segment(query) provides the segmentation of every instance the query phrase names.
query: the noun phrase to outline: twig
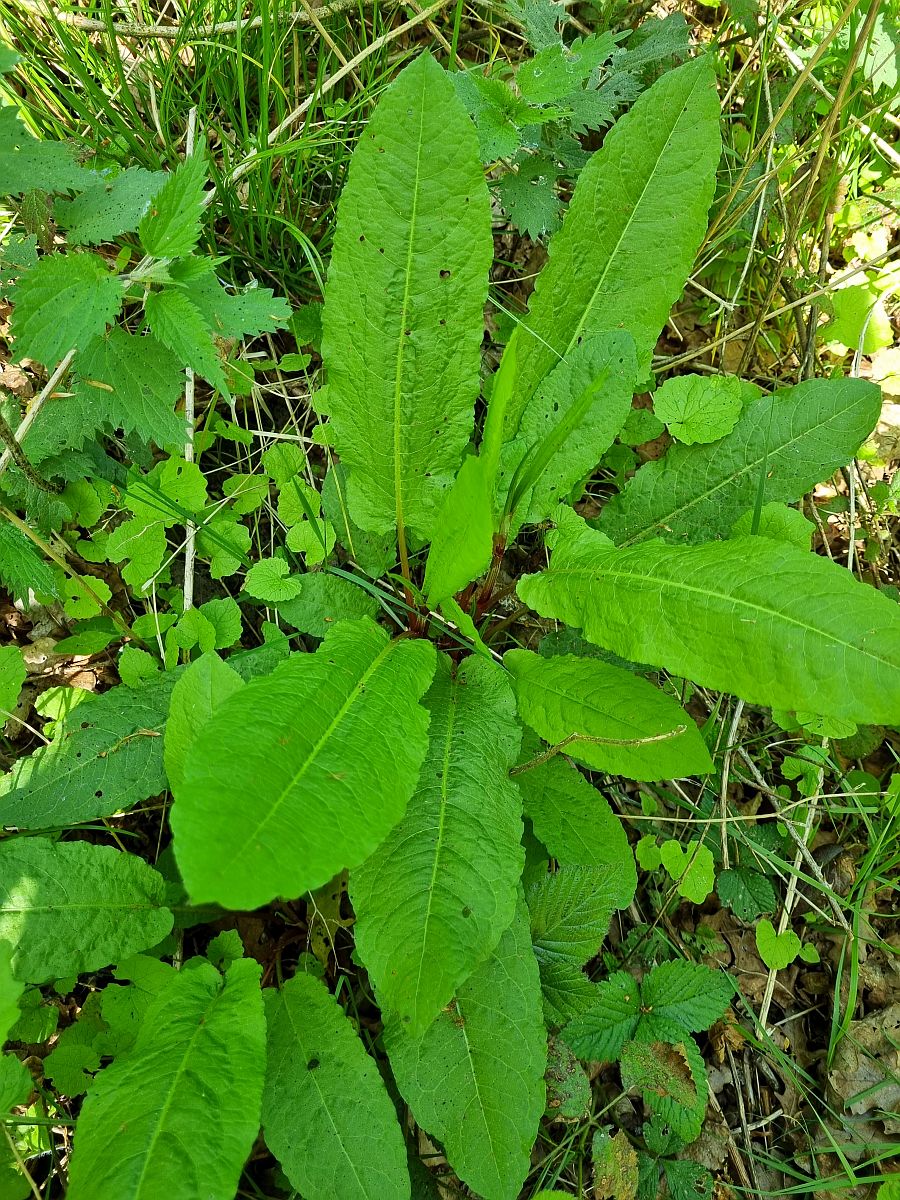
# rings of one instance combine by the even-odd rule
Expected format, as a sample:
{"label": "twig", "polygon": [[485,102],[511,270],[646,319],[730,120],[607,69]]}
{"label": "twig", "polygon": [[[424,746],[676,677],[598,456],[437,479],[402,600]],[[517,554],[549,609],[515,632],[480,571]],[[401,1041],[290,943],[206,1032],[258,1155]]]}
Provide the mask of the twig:
{"label": "twig", "polygon": [[686,726],[680,725],[669,731],[641,738],[627,739],[615,739],[576,733],[571,734],[527,763],[518,765],[510,770],[510,776],[515,776],[537,767],[548,761],[574,743],[582,742],[594,745],[605,745],[617,747],[634,747],[669,740],[686,732]]}
{"label": "twig", "polygon": [[[65,356],[50,377],[38,395],[31,403],[28,411],[18,426],[15,432],[15,440],[20,445],[37,416],[41,408],[59,381],[68,369],[76,353],[76,349],[72,348]],[[0,456],[0,477],[5,472],[13,458],[13,453],[8,447]]]}
{"label": "twig", "polygon": [[720,810],[721,816],[720,829],[722,860],[723,867],[727,869],[730,865],[727,833],[728,815],[728,785],[732,760],[736,746],[738,730],[744,707],[744,701],[739,699],[736,704],[723,758],[720,794]]}
{"label": "twig", "polygon": [[[194,568],[196,553],[196,542],[197,528],[194,522],[188,518],[186,525],[184,581],[183,584],[183,609],[185,613],[194,606]],[[184,451],[185,462],[192,463],[194,459],[195,411],[195,379],[193,369],[189,365],[185,369],[185,416],[187,435]],[[194,151],[196,135],[197,109],[195,105],[189,110],[186,138],[186,156],[190,157]]]}

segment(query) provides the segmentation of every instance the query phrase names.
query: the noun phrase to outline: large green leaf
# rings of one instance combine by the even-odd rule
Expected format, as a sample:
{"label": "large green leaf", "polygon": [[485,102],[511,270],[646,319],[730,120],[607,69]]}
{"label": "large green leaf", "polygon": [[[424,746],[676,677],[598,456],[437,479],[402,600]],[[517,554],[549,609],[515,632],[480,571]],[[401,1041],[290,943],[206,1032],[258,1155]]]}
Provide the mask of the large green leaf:
{"label": "large green leaf", "polygon": [[197,1200],[201,1197],[229,1200],[235,1195],[241,1171],[258,1132],[265,1067],[265,1021],[259,985],[260,966],[248,958],[234,962],[223,979],[209,963],[194,961],[177,974],[149,1006],[134,1046],[98,1076],[88,1093],[79,1118],[69,1176],[68,1200]]}
{"label": "large green leaf", "polygon": [[747,407],[731,434],[707,446],[674,446],[664,457],[643,466],[621,494],[607,504],[597,525],[616,542],[627,545],[653,537],[695,542],[728,535],[735,520],[755,505],[762,480],[764,501],[793,502],[850,460],[877,422],[881,405],[880,389],[862,379],[812,380],[758,399]]}
{"label": "large green leaf", "polygon": [[342,1011],[322,982],[302,973],[293,977],[280,991],[265,991],[268,1032],[268,1062],[262,1109],[262,1122],[267,1144],[282,1165],[291,1183],[308,1200],[408,1200],[410,1187],[403,1136],[394,1109],[376,1065]]}
{"label": "large green leaf", "polygon": [[712,760],[696,725],[678,703],[643,678],[594,658],[560,655],[547,658],[525,650],[511,650],[503,660],[513,676],[520,717],[544,739],[555,745],[576,734],[619,742],[655,737],[681,728],[685,731],[665,740],[636,745],[613,745],[577,739],[565,748],[568,755],[590,767],[636,780],[656,780],[711,772]]}
{"label": "large green leaf", "polygon": [[479,388],[480,345],[492,247],[489,198],[479,160],[475,131],[447,75],[427,53],[408,66],[385,93],[360,140],[338,208],[338,221],[326,292],[322,350],[329,377],[325,407],[331,415],[336,446],[349,473],[349,514],[361,528],[378,532],[407,527],[430,534],[441,498],[453,479],[472,431],[474,404]]}
{"label": "large green leaf", "polygon": [[170,673],[137,689],[121,687],[83,699],[51,743],[18,760],[12,770],[0,780],[0,825],[37,830],[69,825],[119,812],[166,789],[162,735],[176,673]]}
{"label": "large green leaf", "polygon": [[239,674],[213,651],[209,651],[193,662],[184,672],[173,687],[164,737],[164,762],[170,788],[174,789],[181,784],[185,759],[198,734],[213,713],[229,696],[243,688],[244,683]]}
{"label": "large green leaf", "polygon": [[452,1002],[420,1039],[410,1037],[395,1019],[385,1029],[386,1044],[397,1084],[419,1124],[442,1143],[449,1161],[459,1177],[485,1200],[516,1200],[530,1165],[530,1154],[545,1103],[544,1073],[546,1058],[546,1038],[542,1018],[539,974],[530,943],[527,910],[521,901],[515,919],[490,957],[475,971]]}
{"label": "large green leaf", "polygon": [[430,713],[429,748],[415,792],[404,817],[378,849],[351,877],[351,896],[357,916],[356,931],[357,949],[375,984],[381,1006],[397,1014],[412,1036],[423,1032],[477,965],[489,955],[513,917],[523,863],[521,799],[508,773],[516,760],[520,738],[512,692],[502,669],[486,659],[470,656],[454,675],[449,658],[442,656],[425,704]]}
{"label": "large green leaf", "polygon": [[[102,256],[92,253],[47,255],[18,282],[13,294],[15,304],[12,321],[15,359],[32,358],[52,368],[72,348],[82,349],[114,320],[122,305],[123,290],[120,279],[110,271]],[[60,312],[66,313],[66,320],[60,320]]]}
{"label": "large green leaf", "polygon": [[103,967],[157,944],[169,933],[174,918],[165,905],[165,884],[161,875],[136,856],[85,842],[55,843],[43,838],[15,837],[0,843],[0,940],[8,941],[14,948],[12,967],[15,977],[34,984]]}
{"label": "large green leaf", "polygon": [[632,661],[650,662],[706,686],[727,691],[754,703],[839,717],[868,725],[900,723],[900,607],[835,564],[787,544],[760,537],[747,537],[693,547],[671,546],[657,541],[627,549],[618,549],[569,510],[560,509],[559,542],[547,572],[525,577],[518,586],[521,598],[542,615],[582,628],[586,637]]}
{"label": "large green leaf", "polygon": [[435,654],[429,642],[391,639],[368,618],[335,625],[315,654],[295,654],[266,678],[254,680],[222,703],[190,747],[171,817],[177,859],[187,888],[194,902],[216,901],[229,907],[253,909],[279,896],[293,897],[325,883],[342,868],[359,866],[402,817],[417,780],[427,744],[427,714],[418,703],[434,675]]}
{"label": "large green leaf", "polygon": [[639,366],[644,370],[671,308],[682,291],[704,233],[720,151],[719,112],[712,64],[703,58],[664,74],[613,127],[601,148],[582,171],[563,228],[550,240],[549,261],[538,279],[527,317],[512,339],[518,363],[517,394],[507,413],[507,433],[514,436],[526,403],[549,370],[587,334],[624,327],[635,340]]}

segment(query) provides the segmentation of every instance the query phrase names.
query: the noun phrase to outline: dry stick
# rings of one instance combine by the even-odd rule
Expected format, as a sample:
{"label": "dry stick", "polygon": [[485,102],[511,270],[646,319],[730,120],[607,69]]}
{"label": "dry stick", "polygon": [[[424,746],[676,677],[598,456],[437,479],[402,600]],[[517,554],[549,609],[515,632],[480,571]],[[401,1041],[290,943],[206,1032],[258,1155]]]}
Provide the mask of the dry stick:
{"label": "dry stick", "polygon": [[728,815],[728,785],[732,760],[737,744],[738,729],[744,707],[744,701],[739,699],[736,704],[734,713],[726,744],[723,760],[720,794],[720,807],[721,819],[720,830],[722,861],[723,866],[726,870],[730,865],[727,833]]}
{"label": "dry stick", "polygon": [[[197,525],[189,518],[186,523],[185,556],[183,591],[183,611],[186,612],[194,606],[194,568],[196,553]],[[195,378],[193,369],[189,365],[185,369],[185,418],[187,433],[184,451],[185,462],[194,463],[195,409]],[[196,134],[197,110],[195,105],[189,110],[186,138],[186,156],[190,157],[194,151]]]}
{"label": "dry stick", "polygon": [[785,270],[788,264],[788,257],[798,235],[800,227],[812,200],[831,141],[832,133],[841,114],[852,80],[852,74],[860,54],[871,36],[881,5],[881,0],[873,0],[852,50],[832,107],[823,126],[817,152],[810,171],[801,201],[794,211],[794,216],[786,233],[784,251],[777,262],[763,302],[760,308],[745,346],[737,371],[739,375],[745,374],[753,355],[757,338],[763,323],[764,315],[776,296]]}
{"label": "dry stick", "polygon": [[[309,15],[310,20],[325,43],[338,59],[343,66],[347,66],[347,60],[340,48],[323,25],[315,9],[305,0],[301,0],[304,9]],[[363,91],[363,86],[359,77],[355,71],[351,71],[351,77],[358,88]]]}
{"label": "dry stick", "polygon": [[661,734],[631,739],[614,739],[577,733],[573,733],[527,763],[516,766],[510,770],[509,775],[515,776],[544,764],[575,742],[582,742],[594,745],[605,745],[619,747],[634,747],[669,740],[684,733],[687,726],[681,725]]}
{"label": "dry stick", "polygon": [[[66,355],[52,374],[38,395],[32,402],[28,411],[18,426],[15,432],[15,440],[20,444],[36,418],[43,405],[57,384],[68,369],[76,353],[74,347]],[[0,477],[5,472],[13,458],[12,453],[8,447],[0,456]]]}

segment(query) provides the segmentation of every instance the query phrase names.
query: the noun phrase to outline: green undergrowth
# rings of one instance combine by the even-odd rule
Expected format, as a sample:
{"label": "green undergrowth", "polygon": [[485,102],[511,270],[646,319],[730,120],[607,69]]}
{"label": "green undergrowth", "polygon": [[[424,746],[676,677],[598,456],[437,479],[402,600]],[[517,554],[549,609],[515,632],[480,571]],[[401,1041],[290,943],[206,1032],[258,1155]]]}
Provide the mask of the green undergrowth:
{"label": "green undergrowth", "polygon": [[406,12],[380,6],[323,15],[325,33],[274,9],[236,30],[201,29],[235,16],[208,4],[182,10],[178,38],[110,34],[111,9],[77,10],[96,30],[2,4],[0,190],[8,217],[0,252],[1,375],[0,570],[7,635],[0,650],[0,1011],[3,1027],[0,1196],[106,1200],[456,1196],[631,1198],[793,1195],[891,1199],[895,1163],[900,620],[889,404],[893,384],[895,9],[785,9],[773,22],[748,4],[708,20],[532,1],[474,16],[459,5],[393,38]]}

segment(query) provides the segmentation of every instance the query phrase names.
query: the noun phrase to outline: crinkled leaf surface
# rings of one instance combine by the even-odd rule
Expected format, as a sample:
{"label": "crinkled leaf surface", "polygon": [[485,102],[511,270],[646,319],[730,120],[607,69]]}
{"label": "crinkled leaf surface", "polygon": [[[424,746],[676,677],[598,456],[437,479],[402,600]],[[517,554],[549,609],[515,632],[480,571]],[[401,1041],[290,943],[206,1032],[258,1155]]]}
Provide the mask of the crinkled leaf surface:
{"label": "crinkled leaf surface", "polygon": [[652,737],[681,728],[685,731],[669,739],[636,746],[610,745],[583,740],[571,742],[565,753],[589,766],[637,780],[656,780],[712,771],[712,760],[694,722],[676,701],[639,676],[595,659],[562,654],[548,658],[529,651],[514,650],[507,652],[503,662],[513,675],[519,712],[523,720],[550,744],[558,744],[574,733],[613,740],[630,740]]}
{"label": "crinkled leaf surface", "polygon": [[378,613],[378,602],[369,592],[343,578],[322,572],[308,572],[298,577],[299,593],[294,599],[278,604],[279,615],[290,625],[302,632],[321,638],[340,620],[355,619],[366,616],[373,617]]}
{"label": "crinkled leaf surface", "polygon": [[258,1131],[265,1066],[265,1023],[257,962],[247,959],[235,961],[223,978],[208,962],[194,962],[177,974],[149,1006],[135,1045],[98,1076],[84,1103],[78,1124],[70,1169],[68,1198],[77,1200],[197,1200],[200,1196],[231,1200]]}
{"label": "crinkled leaf surface", "polygon": [[619,550],[570,511],[560,510],[559,542],[548,571],[522,579],[518,595],[540,614],[582,628],[586,637],[633,661],[652,662],[704,686],[728,691],[754,703],[845,718],[864,724],[896,724],[900,719],[900,610],[896,603],[856,579],[842,567],[787,544],[756,536],[690,547],[653,543]]}
{"label": "crinkled leaf surface", "polygon": [[18,760],[12,770],[0,780],[0,825],[25,829],[47,829],[114,814],[166,789],[162,735],[176,673],[172,673],[137,688],[118,687],[110,691],[85,697],[53,742]]}
{"label": "crinkled leaf surface", "polygon": [[268,1062],[261,1117],[267,1144],[279,1160],[293,1186],[309,1200],[407,1200],[411,1193],[404,1141],[397,1116],[378,1069],[338,1004],[321,981],[303,973],[295,975],[280,991],[266,990],[265,1001],[268,1030]]}
{"label": "crinkled leaf surface", "polygon": [[705,231],[720,151],[719,110],[712,65],[699,59],[663,75],[616,124],[581,174],[562,228],[550,242],[548,263],[539,276],[524,325],[514,336],[518,366],[517,394],[507,418],[507,434],[514,435],[525,406],[546,373],[588,333],[625,328],[635,340],[639,367],[644,369],[671,308],[680,294]]}
{"label": "crinkled leaf surface", "polygon": [[628,545],[649,538],[660,537],[695,542],[727,535],[740,514],[753,507],[764,475],[764,500],[791,503],[850,460],[877,422],[881,405],[880,390],[865,380],[811,380],[754,401],[744,411],[730,435],[705,447],[675,446],[664,457],[643,466],[621,494],[606,506],[597,526],[617,543]]}
{"label": "crinkled leaf surface", "polygon": [[145,303],[145,310],[154,336],[173,353],[181,364],[189,366],[223,393],[228,393],[223,367],[205,319],[195,305],[182,293],[171,288],[150,293]]}
{"label": "crinkled leaf surface", "polygon": [[32,544],[19,530],[5,522],[0,525],[0,578],[16,599],[25,599],[31,589],[46,595],[58,596],[58,589],[52,570],[37,553]]}
{"label": "crinkled leaf surface", "polygon": [[338,209],[338,221],[326,292],[322,353],[328,372],[326,409],[331,415],[336,446],[349,473],[349,515],[361,528],[382,533],[404,525],[426,534],[432,531],[440,498],[452,481],[472,432],[474,405],[479,389],[480,348],[492,246],[489,198],[478,156],[475,132],[448,76],[427,53],[408,66],[384,94],[354,154]]}
{"label": "crinkled leaf surface", "polygon": [[[115,318],[122,305],[122,283],[109,269],[104,259],[93,253],[47,255],[31,268],[15,287],[12,326],[15,359],[31,358],[51,368],[73,347],[83,349],[94,336],[102,333]],[[63,311],[67,319],[59,320]]]}
{"label": "crinkled leaf surface", "polygon": [[681,960],[658,964],[645,978],[641,986],[641,994],[643,1009],[639,1036],[645,1040],[678,1040],[685,1033],[706,1030],[723,1015],[734,992],[734,987],[727,975],[719,971],[714,971],[702,964]]}
{"label": "crinkled leaf surface", "polygon": [[407,1035],[399,1021],[391,1021],[384,1035],[397,1084],[418,1123],[441,1142],[457,1175],[485,1200],[515,1200],[530,1166],[530,1154],[545,1103],[546,1038],[542,1018],[539,974],[530,943],[527,912],[522,901],[514,920],[491,955],[461,987],[455,1000],[418,1040]]}
{"label": "crinkled leaf surface", "polygon": [[164,905],[165,884],[162,876],[136,856],[82,841],[55,843],[43,838],[16,837],[0,842],[0,938],[14,946],[13,969],[16,978],[36,984],[102,967],[157,944],[172,929],[172,914]]}
{"label": "crinkled leaf surface", "polygon": [[520,738],[512,692],[504,672],[494,663],[475,655],[465,660],[454,676],[450,659],[441,655],[434,682],[424,702],[430,716],[428,752],[405,816],[371,857],[352,874],[350,891],[357,917],[355,930],[358,951],[376,986],[381,1005],[398,1015],[410,1035],[422,1033],[479,963],[489,955],[514,916],[523,862],[520,795],[507,774],[516,761]]}
{"label": "crinkled leaf surface", "polygon": [[427,744],[427,714],[418,702],[431,681],[435,660],[434,649],[425,641],[393,640],[369,619],[337,624],[315,654],[295,654],[264,679],[257,679],[225,701],[201,731],[189,752],[171,816],[177,861],[189,893],[195,902],[216,901],[232,908],[252,909],[279,896],[293,897],[325,883],[342,868],[359,866],[400,819],[414,790]]}
{"label": "crinkled leaf surface", "polygon": [[244,684],[239,674],[213,652],[207,652],[190,664],[179,678],[172,689],[170,706],[164,734],[164,764],[170,788],[174,790],[181,784],[185,759],[199,732],[219,706],[233,693],[241,690]]}

